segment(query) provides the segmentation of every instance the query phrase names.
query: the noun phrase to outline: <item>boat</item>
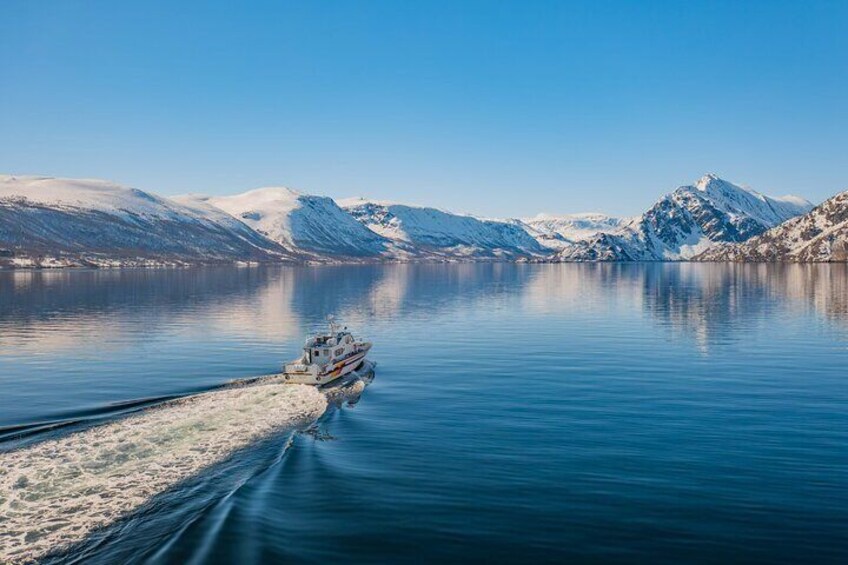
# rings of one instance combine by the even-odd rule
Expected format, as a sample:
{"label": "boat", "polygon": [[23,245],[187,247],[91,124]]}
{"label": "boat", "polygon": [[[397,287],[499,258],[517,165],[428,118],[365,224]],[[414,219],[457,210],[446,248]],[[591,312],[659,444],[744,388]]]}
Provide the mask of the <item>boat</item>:
{"label": "boat", "polygon": [[369,342],[355,339],[345,326],[342,330],[333,320],[329,318],[329,332],[316,334],[306,340],[301,357],[284,365],[282,374],[285,381],[294,384],[323,385],[329,383],[350,373],[362,365],[368,352],[373,345]]}

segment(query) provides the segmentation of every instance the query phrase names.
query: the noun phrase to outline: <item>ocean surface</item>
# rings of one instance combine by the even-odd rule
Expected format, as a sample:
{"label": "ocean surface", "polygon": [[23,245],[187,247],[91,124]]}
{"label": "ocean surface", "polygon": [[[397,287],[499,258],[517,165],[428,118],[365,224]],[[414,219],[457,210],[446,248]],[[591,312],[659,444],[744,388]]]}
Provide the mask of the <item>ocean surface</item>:
{"label": "ocean surface", "polygon": [[[57,440],[44,473],[55,473],[74,459],[75,434],[98,425],[97,440],[84,442],[101,478],[113,472],[109,433],[131,436],[122,421],[150,405],[156,411],[141,434],[187,419],[187,410],[161,401],[207,391],[233,380],[277,371],[281,363],[298,355],[304,337],[331,315],[374,343],[375,376],[362,393],[331,403],[316,423],[227,448],[228,434],[210,441],[222,456],[209,463],[199,446],[214,429],[194,424],[189,450],[196,455],[190,475],[159,493],[151,484],[122,483],[116,497],[138,500],[138,510],[113,518],[51,561],[96,563],[443,562],[848,562],[848,265],[602,264],[598,265],[459,264],[272,268],[0,272],[0,449],[6,456]],[[250,430],[258,411],[225,394],[230,425]],[[95,519],[82,504],[71,517],[77,524]],[[33,477],[20,476],[14,488],[27,488]]]}

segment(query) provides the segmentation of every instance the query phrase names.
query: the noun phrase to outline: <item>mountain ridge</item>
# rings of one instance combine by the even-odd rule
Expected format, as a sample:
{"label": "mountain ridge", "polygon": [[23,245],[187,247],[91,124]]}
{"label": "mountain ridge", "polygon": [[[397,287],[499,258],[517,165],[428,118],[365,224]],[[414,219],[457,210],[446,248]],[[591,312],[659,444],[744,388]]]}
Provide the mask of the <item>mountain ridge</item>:
{"label": "mountain ridge", "polygon": [[178,203],[141,190],[105,181],[86,179],[66,179],[47,177],[0,175],[0,264],[12,266],[154,266],[249,261],[297,262],[297,258],[278,245],[231,218],[210,218]]}
{"label": "mountain ridge", "polygon": [[560,251],[553,259],[565,262],[598,261],[646,261],[687,260],[701,253],[714,244],[722,242],[739,242],[760,234],[784,221],[808,211],[813,206],[807,201],[796,196],[773,198],[726,181],[713,174],[707,174],[692,185],[684,185],[657,200],[645,213],[627,223],[619,230],[590,237]]}
{"label": "mountain ridge", "polygon": [[229,196],[204,196],[196,195],[175,197],[175,201],[202,203],[227,213],[294,254],[299,254],[311,260],[336,259],[377,259],[387,252],[390,242],[367,229],[342,210],[331,198],[305,194],[286,187],[265,187]]}
{"label": "mountain ridge", "polygon": [[474,256],[482,258],[517,258],[545,254],[545,248],[534,238],[524,230],[520,223],[513,220],[500,220],[484,219],[473,216],[456,214],[435,208],[373,201],[359,198],[355,200],[345,199],[345,210],[370,230],[390,240],[406,244],[422,256],[459,259]]}
{"label": "mountain ridge", "polygon": [[830,198],[814,208],[806,214],[789,220],[755,237],[740,243],[721,245],[705,251],[692,259],[696,261],[773,262],[848,262],[848,191],[844,191]]}
{"label": "mountain ridge", "polygon": [[363,198],[339,199],[313,195],[282,186],[258,188],[227,196],[188,195],[165,197],[104,180],[0,175],[0,266],[136,266],[183,265],[228,262],[262,263],[267,262],[311,263],[421,261],[658,261],[700,259],[712,248],[742,243],[810,210],[812,204],[797,196],[771,197],[708,174],[691,185],[681,186],[657,200],[644,214],[633,218],[619,218],[599,213],[540,215],[530,218],[489,219],[430,207]]}

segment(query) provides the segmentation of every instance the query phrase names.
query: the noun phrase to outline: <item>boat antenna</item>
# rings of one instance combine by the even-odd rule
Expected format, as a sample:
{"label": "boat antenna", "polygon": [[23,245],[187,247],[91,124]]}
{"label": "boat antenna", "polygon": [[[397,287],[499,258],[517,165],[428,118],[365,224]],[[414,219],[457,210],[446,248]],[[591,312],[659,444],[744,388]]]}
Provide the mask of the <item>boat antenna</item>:
{"label": "boat antenna", "polygon": [[330,315],[326,317],[329,325],[330,333],[331,334],[335,334],[337,329],[337,325],[336,325],[334,316]]}

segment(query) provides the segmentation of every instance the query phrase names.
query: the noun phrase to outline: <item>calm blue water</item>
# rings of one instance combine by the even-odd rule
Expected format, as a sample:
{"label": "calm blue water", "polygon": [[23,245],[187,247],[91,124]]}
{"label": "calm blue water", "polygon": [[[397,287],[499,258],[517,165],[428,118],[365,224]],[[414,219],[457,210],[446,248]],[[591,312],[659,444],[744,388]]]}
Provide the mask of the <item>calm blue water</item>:
{"label": "calm blue water", "polygon": [[75,556],[90,562],[202,563],[467,561],[764,562],[844,562],[848,557],[848,266],[620,265],[518,265],[498,264],[135,271],[0,272],[0,396],[0,448],[12,449],[18,432],[41,424],[89,418],[112,419],[115,403],[200,391],[235,378],[271,372],[297,353],[303,337],[331,313],[375,342],[376,377],[357,403],[330,410],[309,433],[298,434],[290,444],[270,440],[239,454],[238,467],[188,484],[124,528]]}

